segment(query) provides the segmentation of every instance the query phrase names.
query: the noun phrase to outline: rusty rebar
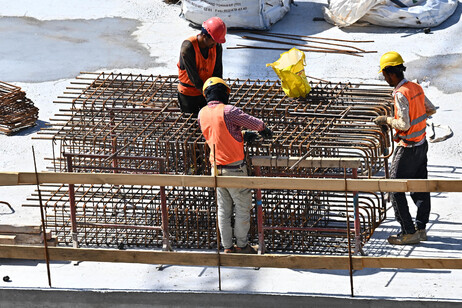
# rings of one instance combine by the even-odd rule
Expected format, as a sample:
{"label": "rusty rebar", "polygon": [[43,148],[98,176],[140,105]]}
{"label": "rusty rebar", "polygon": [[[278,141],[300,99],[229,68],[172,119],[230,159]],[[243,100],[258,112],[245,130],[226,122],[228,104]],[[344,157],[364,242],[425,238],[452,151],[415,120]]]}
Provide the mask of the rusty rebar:
{"label": "rusty rebar", "polygon": [[25,92],[21,91],[22,88],[0,81],[0,133],[7,135],[11,135],[16,132],[25,128],[35,126],[38,118],[38,109],[28,97],[27,99]]}
{"label": "rusty rebar", "polygon": [[[60,154],[52,159],[51,170],[66,171],[68,163],[63,153],[71,154],[71,164],[75,172],[90,172],[145,173],[160,172],[160,164],[149,157],[166,157],[164,173],[210,175],[209,149],[193,115],[180,113],[177,100],[178,77],[104,73],[82,73],[59,100],[65,106],[47,128],[40,132],[40,139],[51,139],[59,148]],[[279,81],[227,79],[231,89],[230,102],[244,111],[263,120],[275,132],[272,140],[261,140],[245,147],[249,156],[322,157],[356,157],[362,162],[357,174],[363,177],[370,177],[382,168],[387,158],[383,145],[389,142],[390,135],[371,122],[377,115],[392,114],[391,91],[384,85],[343,83],[333,83],[322,80],[311,80],[312,91],[304,98],[289,98],[283,93]],[[117,247],[121,243],[128,246],[159,247],[164,243],[161,230],[149,227],[162,225],[162,193],[158,187],[123,185],[73,185],[77,240],[82,245],[105,245]],[[291,252],[344,253],[348,252],[348,218],[356,213],[345,209],[345,196],[336,192],[322,191],[288,191],[263,189],[260,194],[263,205],[262,219],[268,228],[265,233],[267,251]],[[165,187],[165,200],[167,207],[171,246],[177,248],[216,249],[217,230],[213,188]],[[48,224],[64,245],[72,243],[69,209],[69,185],[42,186]],[[360,234],[363,243],[369,239],[376,228],[385,218],[385,210],[382,197],[376,194],[360,192],[358,197]],[[273,167],[261,167],[262,176],[323,177],[339,177],[345,170],[337,168]],[[257,242],[257,231],[252,223],[250,231],[250,240]],[[36,206],[37,194],[32,194],[29,206]],[[353,202],[354,195],[347,194],[348,202]]]}

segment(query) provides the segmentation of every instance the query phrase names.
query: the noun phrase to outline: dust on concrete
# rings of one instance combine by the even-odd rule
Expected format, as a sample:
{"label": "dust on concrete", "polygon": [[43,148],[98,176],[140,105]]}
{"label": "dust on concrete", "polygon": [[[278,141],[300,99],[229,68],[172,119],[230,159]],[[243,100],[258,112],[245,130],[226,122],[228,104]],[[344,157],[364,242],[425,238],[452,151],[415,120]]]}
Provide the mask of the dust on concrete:
{"label": "dust on concrete", "polygon": [[460,83],[460,76],[462,76],[462,54],[458,53],[456,54],[438,55],[430,57],[419,56],[419,59],[405,63],[406,69],[406,77],[411,80],[417,79],[420,82],[428,82],[433,86],[437,88],[442,92],[447,94],[451,94],[459,92],[462,92],[462,83]]}
{"label": "dust on concrete", "polygon": [[40,82],[74,77],[82,71],[95,71],[99,69],[136,68],[145,68],[159,65],[144,46],[138,42],[133,34],[141,25],[140,21],[126,18],[113,18],[58,20],[48,20],[44,21],[29,17],[1,17],[0,22],[0,39],[2,46],[0,53],[0,80],[11,82]]}

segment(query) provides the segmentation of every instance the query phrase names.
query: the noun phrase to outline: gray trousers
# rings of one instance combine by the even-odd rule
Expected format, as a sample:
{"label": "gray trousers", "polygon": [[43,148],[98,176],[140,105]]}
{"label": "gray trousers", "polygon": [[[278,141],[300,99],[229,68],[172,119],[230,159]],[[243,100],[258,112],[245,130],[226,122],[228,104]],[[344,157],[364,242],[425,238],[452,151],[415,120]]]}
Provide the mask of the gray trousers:
{"label": "gray trousers", "polygon": [[[233,188],[226,188],[218,187],[217,190],[218,216],[219,229],[220,231],[222,244],[225,249],[233,246],[233,227],[231,223],[233,214],[234,212],[234,235],[236,238],[236,245],[239,247],[245,247],[248,243],[248,232],[250,228],[250,212],[252,205],[252,196],[251,189]],[[218,175],[227,176],[247,176],[247,170],[246,165],[238,169],[219,169]]]}

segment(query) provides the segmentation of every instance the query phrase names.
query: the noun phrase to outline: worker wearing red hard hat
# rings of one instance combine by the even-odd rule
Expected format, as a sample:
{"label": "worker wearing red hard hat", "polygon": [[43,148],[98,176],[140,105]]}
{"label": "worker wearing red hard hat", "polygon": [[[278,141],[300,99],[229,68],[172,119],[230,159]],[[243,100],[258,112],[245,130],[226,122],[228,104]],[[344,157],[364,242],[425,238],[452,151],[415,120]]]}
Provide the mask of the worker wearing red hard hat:
{"label": "worker wearing red hard hat", "polygon": [[[404,78],[404,61],[400,54],[392,50],[384,54],[380,60],[380,70],[388,84],[394,88],[393,94],[394,102],[394,116],[379,116],[373,121],[378,125],[389,125],[396,130],[394,140],[397,144],[390,170],[390,179],[427,179],[427,157],[428,145],[426,139],[426,119],[437,111],[434,105],[429,101],[420,85]],[[426,229],[431,208],[430,193],[426,192],[411,192],[411,196],[417,207],[417,214],[414,223],[410,214],[405,192],[391,192],[391,201],[395,212],[395,216],[401,227],[401,232],[388,238],[389,243],[394,245],[415,244],[427,240]]]}
{"label": "worker wearing red hard hat", "polygon": [[179,70],[178,100],[182,112],[197,114],[201,108],[206,105],[206,101],[202,93],[203,84],[209,77],[218,77],[222,78],[223,73],[222,58],[222,48],[221,44],[225,43],[225,36],[227,31],[225,23],[219,17],[213,17],[203,22],[201,31],[198,35],[190,37],[182,43],[179,61],[177,65]]}

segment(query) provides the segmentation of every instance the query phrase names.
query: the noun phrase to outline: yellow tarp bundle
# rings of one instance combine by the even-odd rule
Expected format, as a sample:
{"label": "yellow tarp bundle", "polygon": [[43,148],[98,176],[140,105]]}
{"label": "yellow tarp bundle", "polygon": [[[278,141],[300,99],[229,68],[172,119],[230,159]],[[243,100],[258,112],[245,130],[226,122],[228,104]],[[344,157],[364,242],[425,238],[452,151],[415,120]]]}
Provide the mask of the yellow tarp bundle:
{"label": "yellow tarp bundle", "polygon": [[292,97],[305,97],[310,92],[311,88],[306,78],[304,69],[305,63],[305,54],[296,48],[293,48],[288,51],[281,54],[279,59],[273,63],[269,63],[265,66],[271,66],[281,80],[283,89],[287,96]]}

